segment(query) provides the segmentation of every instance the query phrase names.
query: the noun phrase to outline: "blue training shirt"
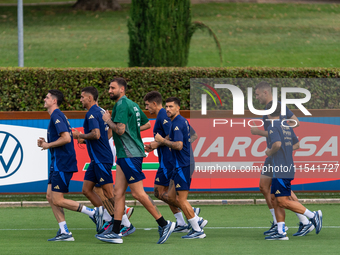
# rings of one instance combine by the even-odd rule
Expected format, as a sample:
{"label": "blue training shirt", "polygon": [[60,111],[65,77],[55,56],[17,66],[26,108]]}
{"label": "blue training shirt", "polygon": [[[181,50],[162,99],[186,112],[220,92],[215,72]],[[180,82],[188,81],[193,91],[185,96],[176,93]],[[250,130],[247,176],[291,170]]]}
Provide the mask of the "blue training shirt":
{"label": "blue training shirt", "polygon": [[59,139],[61,133],[66,132],[70,133],[71,138],[71,142],[59,147],[51,148],[49,149],[51,154],[51,166],[53,166],[54,171],[69,172],[78,172],[76,156],[74,148],[72,132],[70,124],[66,117],[59,109],[55,109],[51,115],[49,124],[47,132],[47,137],[48,143],[53,142]]}
{"label": "blue training shirt", "polygon": [[[293,149],[293,145],[297,143],[298,139],[295,134],[292,128],[287,126],[282,126],[280,122],[274,122],[274,125],[268,127],[268,139],[271,147],[275,142],[280,141],[281,143],[281,147],[276,153],[272,155],[272,164],[274,168],[274,173],[273,177],[279,178],[290,179],[294,179],[294,172]],[[277,170],[278,169],[282,169],[279,171],[275,171],[275,166]],[[284,165],[287,168],[283,169]]]}
{"label": "blue training shirt", "polygon": [[195,163],[194,160],[193,153],[191,145],[191,134],[195,133],[193,129],[191,127],[186,119],[180,115],[179,115],[175,117],[176,118],[172,121],[169,135],[170,141],[174,142],[178,141],[182,141],[183,142],[183,146],[182,150],[175,150],[173,149],[171,150],[175,161],[175,166],[176,168],[181,167],[185,167]]}
{"label": "blue training shirt", "polygon": [[[280,122],[285,119],[289,119],[294,115],[286,105],[286,115],[281,115],[280,117]],[[268,131],[268,127],[272,125],[271,122],[272,121],[265,121],[268,119],[268,115],[264,115],[263,118],[264,126],[264,130],[267,131]],[[266,138],[267,146],[269,148],[271,148],[269,143],[268,138]],[[281,104],[281,102],[279,101],[277,102]],[[267,108],[264,109],[267,110]],[[278,122],[279,122],[279,121],[275,121]],[[285,125],[287,125],[286,123]]]}
{"label": "blue training shirt", "polygon": [[[154,136],[158,133],[163,137],[165,137],[169,135],[171,125],[171,121],[169,117],[167,116],[166,111],[163,107],[158,113],[154,127],[153,131],[154,135]],[[170,150],[167,146],[161,146],[157,148],[157,151],[159,160],[160,168],[164,170],[172,170],[173,168],[173,161],[172,154]]]}
{"label": "blue training shirt", "polygon": [[86,140],[87,149],[90,157],[91,161],[97,164],[102,163],[106,163],[113,164],[113,157],[109,143],[108,136],[108,132],[109,126],[104,122],[102,118],[103,112],[101,108],[96,105],[93,105],[86,114],[83,126],[85,134],[89,133],[94,129],[99,129],[100,133],[100,138],[97,140]]}

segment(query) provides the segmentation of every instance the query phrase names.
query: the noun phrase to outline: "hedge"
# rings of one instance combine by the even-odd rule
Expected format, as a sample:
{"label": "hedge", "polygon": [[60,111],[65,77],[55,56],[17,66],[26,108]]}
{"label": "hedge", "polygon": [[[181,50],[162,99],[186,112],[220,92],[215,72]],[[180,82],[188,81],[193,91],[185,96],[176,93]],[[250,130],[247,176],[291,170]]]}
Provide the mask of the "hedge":
{"label": "hedge", "polygon": [[[340,69],[310,68],[131,68],[109,69],[58,69],[36,68],[0,68],[0,107],[1,111],[40,111],[45,110],[43,107],[43,100],[49,89],[56,88],[61,90],[65,96],[65,102],[61,107],[62,110],[83,110],[80,100],[80,93],[82,88],[88,86],[94,86],[98,88],[100,106],[106,109],[111,109],[113,104],[109,98],[107,91],[109,81],[115,77],[124,77],[128,82],[127,96],[131,99],[136,102],[144,109],[144,105],[143,98],[146,93],[153,90],[157,90],[166,98],[172,96],[178,96],[181,100],[181,109],[186,110],[190,109],[190,78],[304,78],[327,78],[332,84],[325,86],[318,83],[312,87],[307,84],[303,85],[309,89],[312,94],[312,98],[305,106],[309,109],[317,109],[340,108],[340,104],[339,100],[340,90],[337,80],[328,78],[340,78]],[[230,110],[232,106],[230,102],[227,106]],[[258,106],[254,101],[254,107]]]}

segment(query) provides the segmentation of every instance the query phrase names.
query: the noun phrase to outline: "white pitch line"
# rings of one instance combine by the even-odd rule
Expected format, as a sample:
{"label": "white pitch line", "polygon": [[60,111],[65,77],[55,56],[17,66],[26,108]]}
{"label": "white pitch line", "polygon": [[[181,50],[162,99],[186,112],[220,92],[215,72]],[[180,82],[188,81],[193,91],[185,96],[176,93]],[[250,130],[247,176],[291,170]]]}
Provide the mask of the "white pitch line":
{"label": "white pitch line", "polygon": [[[266,229],[269,227],[206,227],[203,229]],[[48,231],[52,230],[56,230],[56,228],[39,228],[37,229],[0,229],[0,231],[44,231],[44,230]],[[71,230],[94,230],[94,228],[71,228]],[[137,228],[135,229],[148,231],[151,230],[157,230],[157,228]],[[321,228],[327,228],[331,229],[332,228],[336,228],[334,229],[340,228],[340,226],[324,226]],[[288,228],[296,229],[299,227],[293,226],[288,226]]]}

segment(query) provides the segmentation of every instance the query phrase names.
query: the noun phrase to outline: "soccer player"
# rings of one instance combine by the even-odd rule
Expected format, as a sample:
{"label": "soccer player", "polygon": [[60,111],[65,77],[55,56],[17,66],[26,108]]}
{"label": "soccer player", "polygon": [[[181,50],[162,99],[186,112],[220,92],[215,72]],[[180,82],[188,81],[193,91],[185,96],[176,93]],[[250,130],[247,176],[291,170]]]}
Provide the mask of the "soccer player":
{"label": "soccer player", "polygon": [[175,165],[169,186],[168,197],[169,201],[175,206],[179,207],[183,212],[193,229],[188,234],[181,237],[187,239],[202,238],[207,237],[203,230],[208,221],[195,215],[194,211],[187,199],[190,188],[191,178],[195,167],[193,154],[191,144],[197,137],[196,133],[193,130],[186,119],[179,114],[180,106],[180,100],[175,97],[171,97],[166,100],[166,111],[167,115],[171,120],[171,126],[169,134],[169,140],[157,133],[155,136],[155,140],[161,145],[169,147],[173,155],[174,165]]}
{"label": "soccer player", "polygon": [[[121,231],[122,235],[125,236],[132,233],[130,227],[130,222],[126,220],[125,215],[126,215],[129,220],[134,211],[134,208],[125,206],[125,213],[123,216],[122,225],[123,226],[124,226]],[[112,131],[110,128],[108,131],[109,143],[113,157],[113,166],[117,165],[116,164],[115,159],[116,161],[116,148],[115,148],[113,139],[112,135]],[[102,199],[102,201],[107,199],[104,194],[102,188],[101,190],[101,186],[97,184],[94,188],[94,192],[96,192],[98,196]],[[104,220],[108,223],[103,225],[104,230],[105,230],[112,224],[111,220]],[[109,215],[106,209],[104,211],[104,217]],[[104,109],[100,107],[101,111],[105,113]],[[99,97],[96,102],[97,106],[98,105],[99,107],[98,102]]]}
{"label": "soccer player", "polygon": [[123,243],[120,233],[120,225],[124,211],[126,190],[129,185],[133,197],[143,205],[155,219],[159,226],[159,231],[160,237],[157,243],[162,244],[167,240],[176,224],[165,220],[155,205],[152,199],[145,193],[142,180],[146,178],[142,171],[142,161],[145,156],[144,147],[141,137],[140,132],[151,127],[150,122],[136,103],[128,99],[125,95],[127,87],[126,81],[122,78],[114,78],[109,85],[109,90],[110,98],[116,102],[112,111],[112,120],[108,110],[103,116],[103,120],[108,124],[112,131],[117,153],[116,170],[115,203],[115,211],[113,228],[111,232],[95,235],[99,240],[112,243]]}
{"label": "soccer player", "polygon": [[67,227],[63,208],[84,213],[98,221],[102,212],[101,207],[92,209],[78,203],[78,202],[64,198],[64,194],[68,192],[69,184],[74,172],[78,172],[77,165],[76,156],[73,143],[71,127],[67,118],[59,109],[59,107],[63,101],[64,97],[61,91],[53,89],[49,90],[44,100],[44,106],[50,115],[50,121],[47,132],[47,143],[43,137],[38,138],[37,145],[44,150],[49,149],[51,154],[51,161],[46,198],[50,204],[55,217],[59,225],[59,229],[56,236],[52,238],[47,241],[74,241],[72,234]]}
{"label": "soccer player", "polygon": [[[275,216],[275,212],[274,207],[272,203],[271,190],[272,179],[273,173],[269,171],[271,163],[272,157],[267,157],[264,163],[264,168],[261,174],[259,186],[261,192],[264,196],[269,209],[272,215],[273,219],[272,225],[269,230],[265,231],[263,235],[270,235],[276,233],[277,225],[277,220]],[[271,86],[266,82],[260,82],[255,88],[256,99],[258,99],[261,104],[266,105],[273,100],[271,90]],[[296,214],[299,220],[299,227],[298,231],[293,236],[299,236],[307,234],[314,229],[309,227],[310,223],[307,217],[300,214]],[[254,135],[258,135],[266,137],[267,147],[269,146],[268,135],[267,130],[270,124],[270,121],[266,121],[269,116],[263,116],[264,130],[260,130],[256,127],[251,127],[251,133]],[[287,123],[292,126],[299,127],[299,121],[295,115],[286,107],[286,116],[281,115],[280,119],[291,119]],[[290,199],[298,202],[298,199],[292,190]]]}
{"label": "soccer player", "polygon": [[[300,203],[289,199],[291,195],[291,182],[294,178],[295,170],[294,171],[293,150],[300,148],[299,147],[299,142],[292,128],[288,125],[281,125],[281,121],[280,117],[281,113],[281,106],[279,102],[276,109],[269,117],[269,119],[274,120],[268,128],[268,134],[269,146],[266,151],[267,156],[272,157],[273,175],[271,193],[274,202],[273,204],[277,221],[277,231],[275,234],[265,237],[266,240],[289,240],[286,233],[285,226],[285,209],[288,209],[298,214],[301,214],[309,218],[310,221],[306,227],[306,232],[310,232],[309,229],[316,229],[316,234],[320,233],[322,226],[322,213],[320,209],[316,212],[312,212],[307,209]],[[266,105],[268,109],[272,107],[272,102]]]}
{"label": "soccer player", "polygon": [[[158,158],[159,162],[159,167],[155,178],[154,189],[154,196],[168,204],[176,219],[176,224],[175,228],[173,232],[188,232],[188,226],[185,222],[181,210],[177,207],[170,205],[168,199],[168,190],[170,179],[172,175],[174,166],[173,165],[172,154],[170,150],[167,146],[160,146],[156,141],[152,141],[150,144],[145,146],[146,151],[150,152],[155,149],[157,149]],[[162,105],[162,97],[160,93],[156,91],[151,91],[145,95],[144,100],[146,108],[151,114],[157,114],[156,120],[153,131],[154,136],[158,133],[163,137],[168,136],[170,131],[171,121]]]}
{"label": "soccer player", "polygon": [[[80,100],[84,108],[88,110],[85,117],[84,124],[84,129],[85,135],[74,129],[73,132],[74,139],[78,139],[78,142],[82,142],[86,140],[87,149],[91,162],[85,174],[83,186],[83,194],[96,206],[101,206],[104,204],[106,209],[112,220],[114,213],[114,203],[113,182],[111,169],[113,162],[113,157],[108,138],[108,133],[109,127],[102,119],[103,112],[96,102],[98,98],[98,92],[96,88],[91,86],[82,89]],[[102,187],[103,193],[106,199],[101,199],[99,195],[94,192],[94,187],[97,183]],[[103,210],[100,220],[96,222],[98,232],[102,229],[104,212]],[[130,232],[132,233],[136,230],[131,223],[130,223],[125,214],[125,223],[127,220],[127,227],[130,228]],[[110,219],[106,215],[106,220]]]}

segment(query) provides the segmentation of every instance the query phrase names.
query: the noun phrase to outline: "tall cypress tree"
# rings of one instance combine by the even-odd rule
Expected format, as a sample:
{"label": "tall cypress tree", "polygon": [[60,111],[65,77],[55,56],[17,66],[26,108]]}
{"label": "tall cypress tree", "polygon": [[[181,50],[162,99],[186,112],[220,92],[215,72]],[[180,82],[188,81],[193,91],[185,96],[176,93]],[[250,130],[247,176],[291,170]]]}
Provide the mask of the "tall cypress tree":
{"label": "tall cypress tree", "polygon": [[186,66],[188,59],[190,41],[193,34],[197,29],[208,29],[209,33],[213,36],[220,51],[220,59],[221,57],[221,49],[218,41],[215,35],[210,28],[200,22],[191,22],[190,0],[132,0],[131,11],[130,17],[128,23],[130,41],[129,50],[129,67],[138,66],[148,67],[169,66]]}

